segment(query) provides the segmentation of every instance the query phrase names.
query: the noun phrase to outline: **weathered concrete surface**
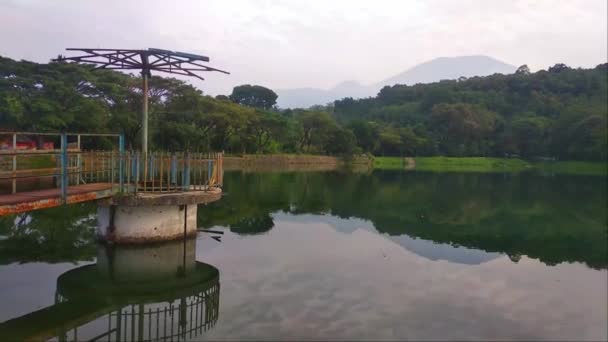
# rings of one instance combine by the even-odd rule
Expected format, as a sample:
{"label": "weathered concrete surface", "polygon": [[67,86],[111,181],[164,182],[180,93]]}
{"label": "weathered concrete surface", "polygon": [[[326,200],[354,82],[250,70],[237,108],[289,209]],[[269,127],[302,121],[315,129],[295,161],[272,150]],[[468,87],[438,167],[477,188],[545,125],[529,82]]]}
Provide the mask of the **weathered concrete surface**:
{"label": "weathered concrete surface", "polygon": [[[97,235],[100,240],[121,244],[139,244],[174,240],[196,236],[197,222],[197,204],[204,204],[221,199],[222,191],[218,188],[212,188],[205,191],[197,191],[166,193],[140,193],[128,196],[115,196],[98,202],[98,220]],[[187,224],[184,232],[184,210],[187,205]]]}
{"label": "weathered concrete surface", "polygon": [[186,237],[192,237],[196,236],[197,223],[197,205],[189,205],[187,209],[187,227],[184,233],[184,206],[172,205],[150,206],[115,206],[112,223],[112,219],[111,206],[98,205],[98,220],[97,235],[100,240],[121,244],[138,244],[174,240]]}
{"label": "weathered concrete surface", "polygon": [[146,206],[181,205],[204,204],[216,201],[220,199],[223,191],[219,188],[210,188],[210,189],[203,191],[173,192],[165,193],[150,193],[140,192],[135,195],[129,195],[123,196],[117,195],[99,202],[102,205],[135,206]]}

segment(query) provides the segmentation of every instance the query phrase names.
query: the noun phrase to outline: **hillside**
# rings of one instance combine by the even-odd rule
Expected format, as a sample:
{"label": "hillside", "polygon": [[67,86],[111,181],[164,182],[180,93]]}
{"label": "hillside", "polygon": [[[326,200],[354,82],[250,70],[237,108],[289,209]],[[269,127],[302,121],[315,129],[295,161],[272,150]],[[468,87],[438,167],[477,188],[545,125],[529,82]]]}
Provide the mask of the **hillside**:
{"label": "hillside", "polygon": [[275,90],[278,95],[278,107],[283,108],[307,108],[314,105],[323,105],[345,97],[360,98],[375,96],[382,87],[386,85],[404,84],[411,85],[419,83],[429,83],[444,80],[457,79],[462,76],[466,77],[491,75],[495,73],[508,74],[515,72],[516,67],[487,56],[462,56],[458,57],[441,57],[417,65],[403,72],[382,81],[368,85],[364,85],[352,80],[342,82],[330,89],[308,88],[284,89]]}
{"label": "hillside", "polygon": [[280,108],[307,108],[316,105],[325,105],[339,99],[347,97],[360,98],[372,96],[377,93],[378,88],[363,85],[356,81],[345,81],[330,89],[308,88],[280,89],[276,90],[278,97],[277,103]]}
{"label": "hillside", "polygon": [[336,101],[333,111],[334,117],[343,124],[352,127],[360,145],[379,154],[402,155],[494,156],[517,155],[524,157],[553,157],[563,159],[588,159],[605,160],[607,155],[608,127],[608,91],[607,64],[598,65],[595,69],[572,69],[563,64],[556,65],[532,74],[523,70],[514,74],[473,77],[463,80],[449,80],[427,84],[386,86],[382,89],[376,97],[356,100],[346,99]]}

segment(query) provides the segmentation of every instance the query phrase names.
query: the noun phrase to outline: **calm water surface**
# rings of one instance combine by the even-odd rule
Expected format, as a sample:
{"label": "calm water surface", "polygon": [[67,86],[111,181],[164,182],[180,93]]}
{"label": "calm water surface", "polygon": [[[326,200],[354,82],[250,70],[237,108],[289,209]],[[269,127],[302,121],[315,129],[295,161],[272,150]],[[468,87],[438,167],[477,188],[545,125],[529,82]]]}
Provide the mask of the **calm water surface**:
{"label": "calm water surface", "polygon": [[173,336],[174,340],[262,339],[433,340],[457,339],[544,340],[607,340],[608,261],[607,186],[605,177],[583,177],[487,174],[441,174],[376,171],[370,174],[338,172],[254,173],[235,171],[225,175],[225,197],[219,202],[198,208],[198,226],[226,232],[218,243],[209,233],[199,233],[196,240],[137,248],[112,248],[94,244],[95,206],[88,204],[35,212],[28,215],[0,218],[0,339],[25,338],[61,340],[143,340]]}

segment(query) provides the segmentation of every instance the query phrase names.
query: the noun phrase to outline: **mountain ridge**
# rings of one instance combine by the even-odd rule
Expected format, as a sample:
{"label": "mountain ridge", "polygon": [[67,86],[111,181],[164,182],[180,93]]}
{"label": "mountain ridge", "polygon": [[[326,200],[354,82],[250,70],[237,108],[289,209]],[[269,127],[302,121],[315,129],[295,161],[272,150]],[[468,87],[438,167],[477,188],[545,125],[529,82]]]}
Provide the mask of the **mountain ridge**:
{"label": "mountain ridge", "polygon": [[460,77],[486,76],[496,73],[508,74],[515,72],[517,66],[511,65],[492,57],[481,55],[466,55],[468,56],[445,57],[439,57],[416,65],[402,72],[378,82],[366,85],[354,80],[346,80],[329,89],[323,89],[311,87],[284,89],[277,89],[278,99],[278,107],[283,108],[305,108],[315,105],[323,105],[345,97],[361,98],[375,96],[381,88],[388,85],[403,84],[411,85],[419,83],[430,83],[448,79],[456,79]]}

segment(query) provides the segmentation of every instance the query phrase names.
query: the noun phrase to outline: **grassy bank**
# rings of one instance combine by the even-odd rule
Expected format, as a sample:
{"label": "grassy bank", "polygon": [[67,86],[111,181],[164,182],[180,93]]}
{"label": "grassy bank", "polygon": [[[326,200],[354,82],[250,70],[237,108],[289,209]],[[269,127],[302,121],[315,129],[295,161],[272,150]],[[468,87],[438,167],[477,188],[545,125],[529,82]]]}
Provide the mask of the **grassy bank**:
{"label": "grassy bank", "polygon": [[558,161],[554,162],[539,162],[533,163],[533,166],[542,173],[557,174],[568,174],[591,175],[608,175],[608,163],[604,162],[568,161]]}
{"label": "grassy bank", "polygon": [[452,172],[520,172],[531,168],[530,164],[524,160],[518,159],[489,158],[481,157],[468,157],[464,158],[446,157],[423,157],[419,158],[415,158],[415,170],[434,171],[439,172],[443,171]]}
{"label": "grassy bank", "polygon": [[379,169],[412,169],[421,171],[444,172],[509,172],[538,171],[543,173],[558,174],[599,175],[604,175],[608,174],[608,167],[606,162],[589,162],[567,161],[543,162],[531,162],[520,159],[490,158],[482,157],[422,157],[412,158],[390,157],[376,157],[374,160],[374,168]]}

